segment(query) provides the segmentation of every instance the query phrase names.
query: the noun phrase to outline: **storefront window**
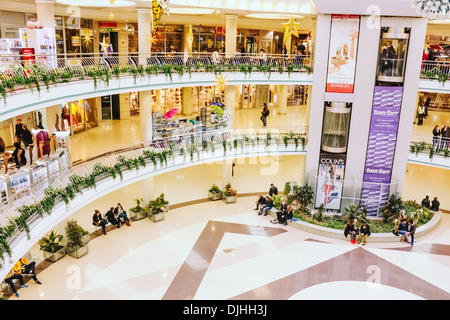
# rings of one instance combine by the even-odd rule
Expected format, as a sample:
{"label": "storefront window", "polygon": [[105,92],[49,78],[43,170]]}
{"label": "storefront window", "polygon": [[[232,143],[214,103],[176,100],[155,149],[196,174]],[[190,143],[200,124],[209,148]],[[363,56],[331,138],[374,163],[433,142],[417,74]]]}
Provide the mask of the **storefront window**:
{"label": "storefront window", "polygon": [[79,100],[67,103],[64,105],[63,112],[68,124],[72,127],[73,134],[76,134],[98,126],[97,111],[96,101],[93,97],[92,99]]}
{"label": "storefront window", "polygon": [[82,29],[81,32],[81,52],[84,53],[92,53],[94,52],[93,35],[93,30],[87,29]]}
{"label": "storefront window", "polygon": [[140,114],[139,97],[139,93],[137,92],[131,92],[129,102],[130,100],[130,117],[137,116]]}
{"label": "storefront window", "polygon": [[65,29],[66,47],[67,53],[80,53],[80,47],[81,42],[80,37],[80,30],[78,29],[71,29],[67,28]]}

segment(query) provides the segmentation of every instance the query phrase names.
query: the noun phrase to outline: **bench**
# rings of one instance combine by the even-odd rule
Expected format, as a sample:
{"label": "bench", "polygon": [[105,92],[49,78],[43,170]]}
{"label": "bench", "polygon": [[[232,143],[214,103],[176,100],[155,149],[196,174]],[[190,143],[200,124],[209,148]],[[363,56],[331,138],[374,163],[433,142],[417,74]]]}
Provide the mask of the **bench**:
{"label": "bench", "polygon": [[[105,226],[105,228],[106,232],[112,231],[110,230],[114,227],[113,226],[108,220]],[[95,225],[93,222],[93,224],[95,227],[95,232],[101,231],[100,232],[101,234],[102,230],[102,227],[98,225]]]}

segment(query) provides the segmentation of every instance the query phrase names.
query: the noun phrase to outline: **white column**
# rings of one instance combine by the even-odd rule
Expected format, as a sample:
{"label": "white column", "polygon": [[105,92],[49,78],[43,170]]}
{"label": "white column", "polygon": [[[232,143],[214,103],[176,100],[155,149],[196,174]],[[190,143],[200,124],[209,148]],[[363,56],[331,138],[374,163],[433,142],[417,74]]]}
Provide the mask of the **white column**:
{"label": "white column", "polygon": [[151,9],[143,8],[137,8],[138,18],[138,45],[139,59],[139,63],[146,66],[146,57],[149,56],[144,53],[151,53],[151,41],[148,41],[152,35],[152,13]]}
{"label": "white column", "polygon": [[143,180],[142,181],[142,198],[144,202],[144,206],[145,205],[150,201],[155,199],[156,198],[154,194],[154,177],[150,177]]}
{"label": "white column", "polygon": [[37,18],[43,28],[51,28],[55,29],[54,7],[54,0],[35,0],[37,12]]}
{"label": "white column", "polygon": [[226,85],[225,88],[224,99],[224,103],[226,107],[230,114],[230,118],[228,124],[229,129],[234,127],[234,114],[235,110],[236,98],[235,89],[236,91],[235,85]]}
{"label": "white column", "polygon": [[237,24],[237,15],[226,15],[226,24],[225,53],[226,57],[231,57],[235,55],[236,53],[236,48],[237,42],[236,44]]}
{"label": "white column", "polygon": [[231,182],[231,186],[235,189],[232,182],[232,169],[233,171],[232,162],[233,164],[232,160],[226,160],[228,161],[224,161],[222,165],[222,190],[224,190],[226,185]]}
{"label": "white column", "polygon": [[191,115],[192,113],[192,87],[183,87],[182,90],[182,113],[185,115]]}
{"label": "white column", "polygon": [[279,101],[279,109],[278,114],[282,115],[286,115],[287,111],[287,107],[288,91],[288,85],[281,85],[280,88],[280,92],[278,97]]}
{"label": "white column", "polygon": [[141,91],[139,95],[140,115],[140,120],[141,140],[142,142],[147,141],[152,141],[152,100],[151,91]]}

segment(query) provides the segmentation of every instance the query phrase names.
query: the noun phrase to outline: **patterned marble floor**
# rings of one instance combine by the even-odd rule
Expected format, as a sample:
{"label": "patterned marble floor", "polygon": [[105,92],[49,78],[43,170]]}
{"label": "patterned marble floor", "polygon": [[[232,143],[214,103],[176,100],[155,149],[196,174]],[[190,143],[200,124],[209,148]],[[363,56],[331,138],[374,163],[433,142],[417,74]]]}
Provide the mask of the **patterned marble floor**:
{"label": "patterned marble floor", "polygon": [[147,219],[133,222],[131,226],[113,230],[91,241],[88,254],[79,259],[67,256],[49,266],[37,275],[42,285],[29,281],[29,287],[19,290],[20,296],[9,299],[34,300],[70,300],[74,299],[91,300],[255,300],[356,299],[360,300],[395,299],[405,300],[424,299],[450,300],[450,214],[443,214],[439,227],[431,233],[419,239],[414,247],[399,242],[384,244],[368,242],[367,246],[353,245],[348,241],[332,240],[305,232],[292,227],[270,223],[270,217],[258,216],[253,209],[255,197],[245,197],[232,204],[212,201],[175,209],[166,214],[165,220],[155,223]]}

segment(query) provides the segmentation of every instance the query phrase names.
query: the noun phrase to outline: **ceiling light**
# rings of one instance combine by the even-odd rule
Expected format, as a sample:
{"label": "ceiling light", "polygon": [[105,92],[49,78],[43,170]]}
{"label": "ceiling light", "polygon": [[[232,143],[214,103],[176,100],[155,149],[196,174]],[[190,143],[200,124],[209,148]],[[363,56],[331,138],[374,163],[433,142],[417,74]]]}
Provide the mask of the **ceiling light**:
{"label": "ceiling light", "polygon": [[[89,7],[111,7],[112,3],[111,4],[111,0],[55,0],[56,3],[72,6]],[[113,3],[114,7],[127,7],[136,6],[136,3],[131,1],[121,0],[115,0]]]}
{"label": "ceiling light", "polygon": [[298,15],[277,14],[276,14],[248,14],[245,16],[249,18],[264,19],[283,20],[291,18],[291,17],[295,19],[300,19],[304,18],[304,16]]}
{"label": "ceiling light", "polygon": [[[182,14],[189,15],[210,14],[212,13],[212,10],[211,9],[203,8],[171,8],[170,11],[171,14],[179,14],[184,15]],[[217,13],[220,13],[220,11],[216,9]]]}

